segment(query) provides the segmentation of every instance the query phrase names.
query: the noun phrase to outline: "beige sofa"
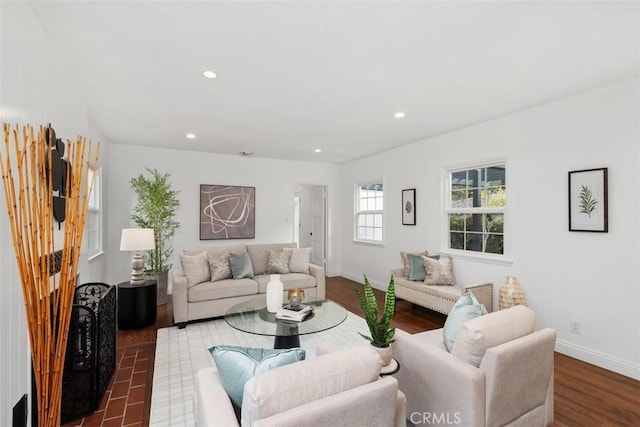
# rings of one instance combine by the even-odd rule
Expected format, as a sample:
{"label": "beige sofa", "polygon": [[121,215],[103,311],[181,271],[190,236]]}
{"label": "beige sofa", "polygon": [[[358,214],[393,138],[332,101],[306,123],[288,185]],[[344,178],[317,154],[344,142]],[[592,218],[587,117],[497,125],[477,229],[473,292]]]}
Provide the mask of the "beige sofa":
{"label": "beige sofa", "polygon": [[481,426],[547,426],[553,423],[553,401],[554,395],[553,378],[555,331],[549,329],[535,330],[535,314],[525,306],[517,306],[492,313],[464,322],[459,331],[450,354],[446,349],[443,338],[443,328],[412,335],[400,330],[396,331],[393,353],[402,368],[395,376],[407,398],[407,417],[413,424]]}
{"label": "beige sofa", "polygon": [[457,285],[453,286],[433,285],[427,285],[420,281],[413,281],[408,279],[404,268],[400,268],[390,271],[394,278],[396,297],[435,311],[447,315],[455,303],[461,296],[470,291],[473,293],[480,303],[484,305],[488,312],[493,311],[493,284],[489,282],[469,285]]}
{"label": "beige sofa", "polygon": [[[173,282],[173,294],[172,298],[174,321],[180,328],[184,328],[189,321],[223,316],[232,305],[255,298],[260,294],[265,294],[270,276],[267,271],[268,254],[269,250],[281,251],[285,248],[297,248],[296,244],[292,243],[260,244],[247,244],[241,243],[230,246],[220,247],[203,247],[183,250],[184,255],[197,255],[206,250],[209,255],[219,255],[226,252],[238,254],[248,253],[253,267],[254,277],[239,279],[225,279],[213,282],[207,281],[190,286],[184,273],[181,268],[174,269],[172,274]],[[289,289],[298,288],[304,289],[306,298],[311,297],[321,299],[325,299],[325,283],[324,268],[313,264],[309,264],[308,273],[295,273],[281,274],[280,279],[284,286],[285,294]]]}
{"label": "beige sofa", "polygon": [[[245,384],[241,412],[241,426],[270,426],[287,427],[310,426],[318,427],[355,426],[406,427],[406,398],[398,388],[398,380],[389,376],[380,378],[381,361],[378,355],[365,345],[335,352],[311,359],[276,368],[256,376]],[[216,367],[200,369],[196,375],[196,387],[194,395],[194,416],[197,426],[220,427],[238,426],[231,401],[225,391]]]}

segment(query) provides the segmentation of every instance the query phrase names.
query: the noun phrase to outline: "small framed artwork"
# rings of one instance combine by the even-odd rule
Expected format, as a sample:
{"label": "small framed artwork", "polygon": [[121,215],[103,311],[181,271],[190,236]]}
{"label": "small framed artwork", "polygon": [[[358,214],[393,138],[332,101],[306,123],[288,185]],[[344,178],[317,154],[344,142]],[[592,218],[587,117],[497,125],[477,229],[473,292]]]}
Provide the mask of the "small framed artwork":
{"label": "small framed artwork", "polygon": [[255,187],[247,187],[223,185],[200,185],[200,240],[255,239]]}
{"label": "small framed artwork", "polygon": [[569,203],[569,231],[604,232],[608,232],[608,168],[586,169],[568,172]]}
{"label": "small framed artwork", "polygon": [[402,192],[402,225],[416,225],[416,207],[415,203],[416,197],[416,189],[403,189]]}

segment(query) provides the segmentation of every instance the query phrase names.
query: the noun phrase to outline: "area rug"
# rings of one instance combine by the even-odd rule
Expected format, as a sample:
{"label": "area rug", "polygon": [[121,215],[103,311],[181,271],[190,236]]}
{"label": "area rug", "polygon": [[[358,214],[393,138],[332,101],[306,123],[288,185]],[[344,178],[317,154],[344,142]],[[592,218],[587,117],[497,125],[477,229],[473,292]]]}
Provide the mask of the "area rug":
{"label": "area rug", "polygon": [[[270,337],[250,334],[233,329],[223,319],[191,324],[182,330],[175,327],[159,329],[157,335],[150,418],[150,426],[195,426],[193,411],[193,395],[195,387],[195,375],[198,370],[215,365],[207,349],[214,345],[236,345],[249,347],[272,348],[274,338]],[[357,333],[369,334],[364,319],[349,312],[346,320],[336,327],[322,332],[300,336],[300,343],[307,353],[307,358],[315,357],[315,349],[319,343],[346,347],[360,345],[367,342]]]}

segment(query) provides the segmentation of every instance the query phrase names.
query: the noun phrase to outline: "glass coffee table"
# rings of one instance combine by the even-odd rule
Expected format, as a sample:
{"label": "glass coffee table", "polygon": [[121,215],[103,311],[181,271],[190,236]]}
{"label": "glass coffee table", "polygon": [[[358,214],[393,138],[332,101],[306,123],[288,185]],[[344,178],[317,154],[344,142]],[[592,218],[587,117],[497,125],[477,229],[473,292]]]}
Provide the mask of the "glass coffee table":
{"label": "glass coffee table", "polygon": [[252,300],[246,301],[232,306],[225,315],[225,321],[233,328],[248,333],[275,337],[274,342],[274,349],[292,348],[301,346],[299,336],[319,332],[330,329],[342,323],[347,318],[347,310],[339,304],[329,300],[322,300],[306,299],[301,303],[311,306],[314,311],[312,316],[301,322],[277,320],[274,313],[267,312],[265,295]]}

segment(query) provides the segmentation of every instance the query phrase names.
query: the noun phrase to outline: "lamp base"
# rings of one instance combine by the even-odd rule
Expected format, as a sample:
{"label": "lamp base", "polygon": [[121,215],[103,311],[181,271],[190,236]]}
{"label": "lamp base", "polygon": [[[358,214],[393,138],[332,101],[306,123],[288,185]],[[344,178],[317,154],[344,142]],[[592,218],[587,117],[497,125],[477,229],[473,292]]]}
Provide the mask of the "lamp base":
{"label": "lamp base", "polygon": [[144,270],[144,258],[142,252],[136,252],[132,258],[131,267],[132,269],[130,283],[132,285],[141,285],[146,283],[146,276]]}

